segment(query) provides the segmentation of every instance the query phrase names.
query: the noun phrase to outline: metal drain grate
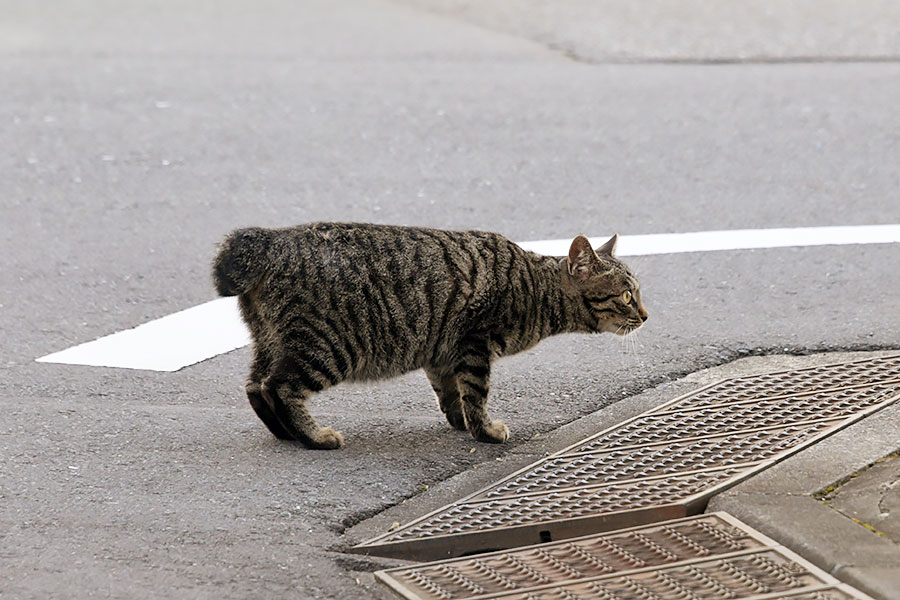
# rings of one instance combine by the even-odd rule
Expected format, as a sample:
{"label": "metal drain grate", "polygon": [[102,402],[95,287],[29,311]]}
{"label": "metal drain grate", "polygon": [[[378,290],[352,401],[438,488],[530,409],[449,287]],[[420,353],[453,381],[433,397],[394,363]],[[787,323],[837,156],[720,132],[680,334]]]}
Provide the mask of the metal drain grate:
{"label": "metal drain grate", "polygon": [[[799,390],[807,392],[876,385],[884,382],[900,380],[900,357],[890,356],[790,371],[786,371],[728,379],[708,386],[690,394],[678,400],[689,401],[692,407],[698,407],[705,404],[720,402],[722,397],[727,397],[731,401],[751,400],[759,398],[795,394]],[[680,404],[676,401],[657,408],[654,412],[671,409]]]}
{"label": "metal drain grate", "polygon": [[442,558],[566,538],[689,515],[702,511],[710,497],[806,446],[900,398],[900,355],[802,370],[725,380],[681,397],[588,438],[511,475],[501,481],[393,531],[354,547],[356,552],[422,560]]}
{"label": "metal drain grate", "polygon": [[849,587],[727,514],[715,513],[532,547],[377,572],[377,577],[405,598],[412,600],[453,600],[502,598],[552,600],[653,598],[659,600],[782,598],[833,600],[869,597]]}
{"label": "metal drain grate", "polygon": [[781,397],[773,400],[763,399],[711,405],[695,409],[683,399],[679,408],[641,415],[617,427],[580,442],[575,447],[562,451],[569,453],[621,446],[630,446],[768,427],[831,420],[840,422],[859,414],[860,410],[881,405],[884,399],[900,392],[900,379],[894,382],[849,390],[825,391]]}

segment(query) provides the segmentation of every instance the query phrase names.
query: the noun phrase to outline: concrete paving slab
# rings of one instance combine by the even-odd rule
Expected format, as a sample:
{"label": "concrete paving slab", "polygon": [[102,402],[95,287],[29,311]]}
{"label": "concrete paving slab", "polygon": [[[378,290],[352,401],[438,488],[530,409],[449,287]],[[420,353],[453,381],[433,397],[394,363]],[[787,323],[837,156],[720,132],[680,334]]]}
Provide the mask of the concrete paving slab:
{"label": "concrete paving slab", "polygon": [[896,548],[892,548],[890,542],[876,535],[848,519],[835,517],[831,509],[816,499],[803,495],[789,496],[757,493],[739,493],[730,490],[710,501],[707,511],[723,510],[727,505],[729,513],[748,523],[752,521],[763,524],[763,532],[831,573],[838,567],[858,565],[888,567],[897,566]]}
{"label": "concrete paving slab", "polygon": [[900,457],[895,453],[877,461],[820,498],[834,509],[869,528],[873,529],[896,543],[900,544],[900,471]]}

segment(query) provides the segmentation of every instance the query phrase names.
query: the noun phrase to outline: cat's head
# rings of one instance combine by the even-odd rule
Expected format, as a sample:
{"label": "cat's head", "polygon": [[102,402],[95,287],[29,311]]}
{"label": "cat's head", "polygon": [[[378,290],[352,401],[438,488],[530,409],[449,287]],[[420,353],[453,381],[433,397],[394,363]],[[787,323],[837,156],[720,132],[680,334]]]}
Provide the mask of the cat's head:
{"label": "cat's head", "polygon": [[569,283],[580,298],[579,314],[582,327],[588,332],[608,332],[625,335],[637,329],[647,320],[648,314],[642,303],[639,283],[627,266],[613,255],[617,241],[617,234],[595,251],[586,236],[580,235],[573,240],[568,255],[564,260]]}

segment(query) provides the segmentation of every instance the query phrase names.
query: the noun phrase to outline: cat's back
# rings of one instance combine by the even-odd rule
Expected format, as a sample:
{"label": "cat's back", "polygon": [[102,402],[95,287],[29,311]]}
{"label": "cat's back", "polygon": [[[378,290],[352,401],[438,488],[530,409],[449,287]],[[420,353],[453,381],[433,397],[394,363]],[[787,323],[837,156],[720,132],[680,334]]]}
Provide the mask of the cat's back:
{"label": "cat's back", "polygon": [[499,234],[479,231],[453,231],[414,227],[353,223],[311,223],[287,228],[269,229],[254,227],[236,230],[224,239],[214,262],[213,277],[218,291],[223,295],[240,295],[251,291],[264,293],[266,288],[281,288],[288,282],[298,283],[304,281],[338,288],[365,285],[390,285],[397,293],[436,285],[453,281],[467,294],[483,291],[503,278],[510,266],[522,258],[523,250]]}
{"label": "cat's back", "polygon": [[312,223],[273,231],[273,270],[287,276],[303,274],[333,285],[358,285],[362,283],[387,282],[397,291],[451,279],[464,285],[485,286],[495,274],[496,267],[509,261],[517,247],[500,234],[478,231],[457,231],[388,225],[349,223]]}

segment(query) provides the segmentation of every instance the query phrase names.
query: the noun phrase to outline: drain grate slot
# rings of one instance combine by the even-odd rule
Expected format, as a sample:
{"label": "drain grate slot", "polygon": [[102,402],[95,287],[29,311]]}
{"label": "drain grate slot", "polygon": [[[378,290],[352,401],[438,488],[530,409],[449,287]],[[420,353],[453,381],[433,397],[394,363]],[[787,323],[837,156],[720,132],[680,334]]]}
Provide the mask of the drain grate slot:
{"label": "drain grate slot", "polygon": [[501,598],[520,599],[624,598],[690,599],[753,598],[762,596],[769,598],[863,599],[868,597],[840,584],[832,577],[724,512],[689,518],[525,548],[378,572],[376,576],[405,598],[420,600],[453,600]]}
{"label": "drain grate slot", "polygon": [[702,512],[710,496],[900,398],[900,355],[802,370],[725,380],[681,397],[570,446],[452,504],[354,548],[358,552],[418,560],[452,557],[470,553],[537,543],[546,538],[558,540]]}

